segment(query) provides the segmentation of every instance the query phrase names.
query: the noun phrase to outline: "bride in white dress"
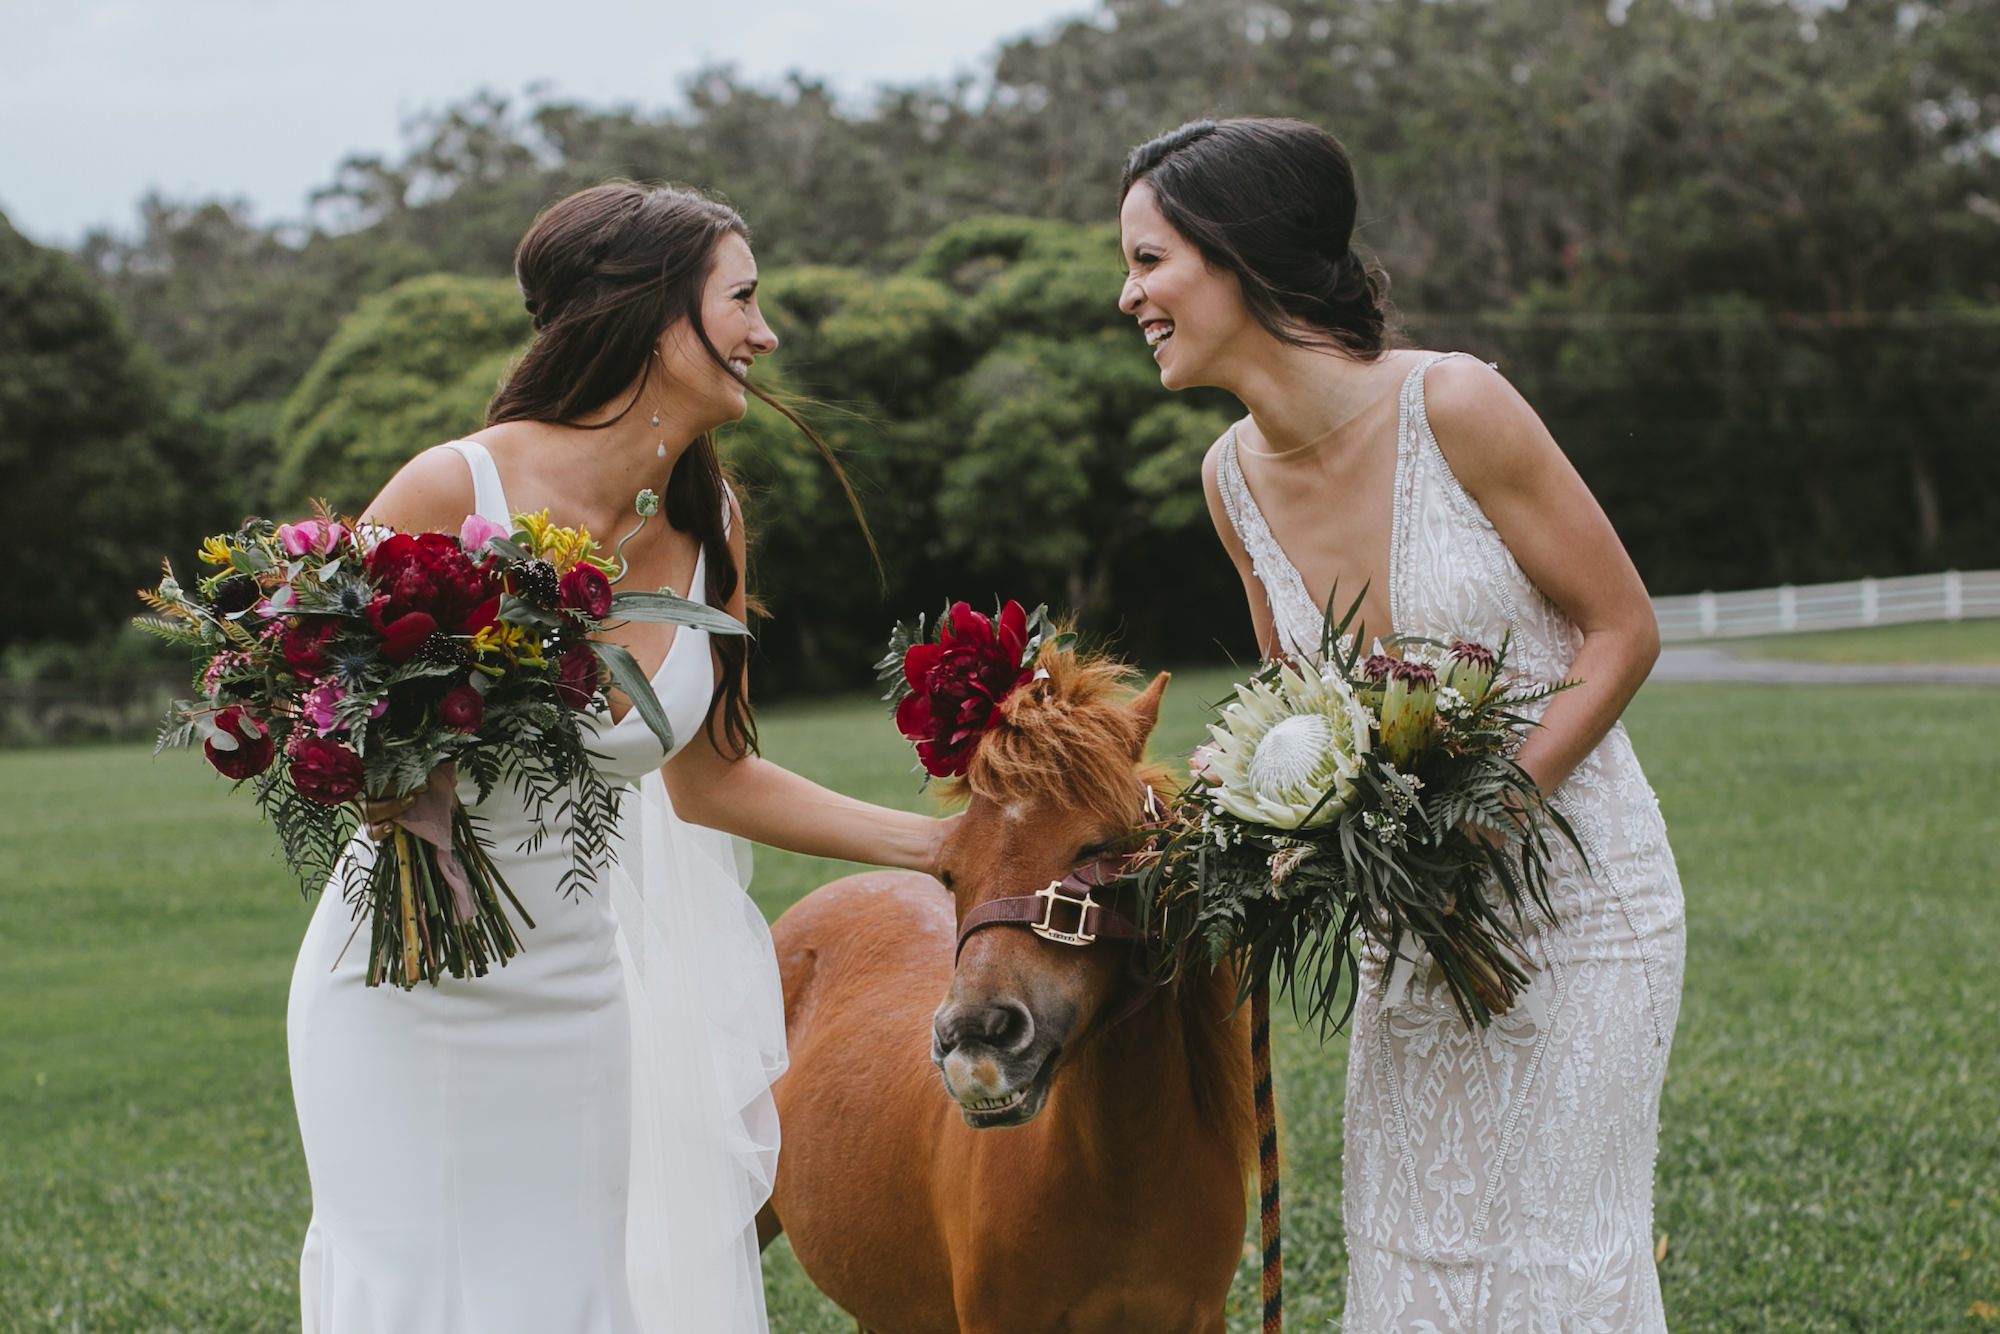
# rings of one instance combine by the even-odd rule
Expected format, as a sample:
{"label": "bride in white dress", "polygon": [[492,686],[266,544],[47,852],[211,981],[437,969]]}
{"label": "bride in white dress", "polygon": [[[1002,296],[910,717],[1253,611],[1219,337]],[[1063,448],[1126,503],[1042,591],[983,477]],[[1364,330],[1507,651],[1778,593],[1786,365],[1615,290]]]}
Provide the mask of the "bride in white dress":
{"label": "bride in white dress", "polygon": [[[503,789],[475,809],[507,880],[535,922],[519,956],[484,977],[404,990],[363,987],[366,950],[346,947],[355,924],[338,891],[322,895],[295,966],[288,1017],[291,1076],[314,1202],[301,1264],[302,1325],[307,1334],[755,1334],[766,1327],[753,1216],[769,1193],[779,1139],[769,1086],[785,1065],[782,998],[770,936],[744,889],[729,833],[809,853],[923,870],[934,866],[944,822],[848,800],[752,755],[742,641],[656,625],[630,625],[615,633],[650,674],[674,733],[671,754],[629,710],[595,719],[606,771],[629,781],[613,858],[591,894],[563,898],[556,884],[572,853],[559,821],[534,853],[517,850],[532,828],[517,794]],[[542,511],[614,543],[632,529],[640,489],[665,495],[665,513],[627,544],[625,588],[673,587],[744,617],[744,530],[707,432],[743,415],[750,363],[777,345],[756,304],[756,269],[741,220],[730,209],[687,192],[612,184],[573,195],[543,212],[517,251],[517,275],[538,331],[473,436],[426,452],[393,477],[366,516],[402,531],[456,530],[469,512],[505,523],[511,513]],[[347,856],[372,855],[364,834]]]}
{"label": "bride in white dress", "polygon": [[1349,1259],[1344,1334],[1665,1334],[1653,1248],[1652,1188],[1659,1101],[1681,988],[1685,933],[1680,886],[1657,805],[1617,718],[1650,671],[1659,642],[1646,591],[1608,521],[1532,410],[1493,369],[1463,355],[1387,350],[1380,286],[1349,247],[1357,203],[1350,164],[1330,135],[1293,121],[1195,122],[1133,151],[1127,164],[1120,230],[1129,271],[1120,306],[1141,324],[1168,388],[1222,387],[1250,410],[1208,453],[1203,474],[1213,522],[1242,578],[1262,652],[1314,654],[1336,584],[1341,610],[1360,590],[1367,632],[1510,644],[1510,666],[1536,683],[1582,682],[1549,702],[1517,759],[1580,834],[1589,865],[1566,853],[1553,876],[1554,922],[1536,916],[1526,939],[1535,981],[1515,1007],[1484,1030],[1468,1029],[1423,957],[1390,965],[1377,951],[1364,958],[1347,1077],[1342,1199]]}

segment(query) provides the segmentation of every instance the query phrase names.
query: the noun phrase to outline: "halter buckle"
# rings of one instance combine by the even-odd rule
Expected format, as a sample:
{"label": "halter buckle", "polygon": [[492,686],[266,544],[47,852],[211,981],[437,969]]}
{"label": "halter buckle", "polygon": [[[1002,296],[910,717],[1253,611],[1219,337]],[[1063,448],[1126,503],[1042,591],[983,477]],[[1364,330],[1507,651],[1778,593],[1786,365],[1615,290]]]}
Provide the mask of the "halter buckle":
{"label": "halter buckle", "polygon": [[[1045,940],[1074,946],[1089,946],[1097,940],[1096,933],[1088,930],[1092,914],[1099,906],[1088,890],[1081,898],[1063,892],[1063,880],[1053,880],[1035,896],[1043,900],[1042,915],[1039,921],[1029,923],[1030,929]],[[1058,904],[1077,910],[1074,931],[1064,931],[1053,923]]]}

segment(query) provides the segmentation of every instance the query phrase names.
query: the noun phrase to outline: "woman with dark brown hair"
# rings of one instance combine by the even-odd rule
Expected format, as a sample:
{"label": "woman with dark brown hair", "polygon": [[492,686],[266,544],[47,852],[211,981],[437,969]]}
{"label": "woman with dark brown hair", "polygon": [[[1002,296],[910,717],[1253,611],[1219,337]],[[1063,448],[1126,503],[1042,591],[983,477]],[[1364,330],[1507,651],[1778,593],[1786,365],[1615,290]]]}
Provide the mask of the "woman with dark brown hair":
{"label": "woman with dark brown hair", "polygon": [[[769,1193],[778,1141],[769,1087],[785,1063],[782,1000],[769,933],[743,890],[730,834],[805,853],[929,871],[936,863],[945,822],[845,799],[755,755],[742,639],[632,623],[612,634],[647,669],[677,742],[669,752],[618,695],[591,745],[609,774],[629,780],[616,847],[594,893],[565,900],[556,885],[572,854],[559,816],[536,846],[536,822],[510,789],[473,808],[510,885],[536,923],[518,956],[485,977],[407,991],[363,987],[364,950],[342,951],[354,925],[338,892],[323,895],[295,966],[288,1021],[293,1087],[315,1204],[301,1263],[302,1326],[310,1334],[726,1334],[765,1328],[753,1215]],[[365,516],[400,531],[456,531],[472,513],[509,527],[511,514],[541,512],[622,548],[627,588],[671,587],[744,618],[744,525],[709,434],[745,412],[750,367],[778,343],[757,307],[757,270],[742,220],[727,207],[687,191],[617,183],[579,192],[546,209],[519,246],[515,266],[536,334],[491,404],[486,429],[423,453],[390,479]],[[638,525],[634,498],[645,488],[664,495],[664,521]],[[347,857],[367,859],[372,845],[359,837]]]}
{"label": "woman with dark brown hair", "polygon": [[1195,122],[1133,150],[1126,168],[1120,221],[1128,273],[1119,304],[1141,327],[1167,388],[1222,387],[1249,410],[1209,451],[1202,474],[1214,527],[1240,574],[1263,654],[1315,655],[1335,588],[1342,608],[1358,593],[1368,634],[1510,644],[1509,667],[1533,684],[1579,683],[1548,702],[1516,758],[1581,837],[1587,860],[1563,848],[1551,876],[1554,920],[1532,914],[1524,939],[1535,981],[1488,1029],[1468,1028],[1425,955],[1391,961],[1372,948],[1363,958],[1347,1077],[1342,1199],[1349,1263],[1342,1327],[1346,1332],[1666,1331],[1652,1247],[1652,1178],[1662,1084],[1681,991],[1685,931],[1681,887],[1657,805],[1618,718],[1652,667],[1659,641],[1647,593],[1611,525],[1532,409],[1493,368],[1468,356],[1390,347],[1381,279],[1351,249],[1357,197],[1349,159],[1330,134],[1291,120]]}

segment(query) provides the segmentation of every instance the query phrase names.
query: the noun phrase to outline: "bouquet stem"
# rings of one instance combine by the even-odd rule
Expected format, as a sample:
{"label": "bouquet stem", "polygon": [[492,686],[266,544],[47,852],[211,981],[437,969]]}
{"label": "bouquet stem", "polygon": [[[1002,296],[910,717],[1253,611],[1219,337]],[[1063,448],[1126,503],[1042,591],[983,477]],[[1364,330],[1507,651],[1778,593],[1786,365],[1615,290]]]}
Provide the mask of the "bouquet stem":
{"label": "bouquet stem", "polygon": [[[521,950],[520,939],[502,903],[502,897],[527,928],[535,926],[479,840],[465,809],[452,799],[446,850],[400,825],[379,845],[362,906],[373,916],[367,986],[392,984],[408,990],[421,981],[436,984],[444,975],[459,979],[482,976],[492,967],[502,965]],[[439,858],[448,856],[454,863],[449,874]]]}

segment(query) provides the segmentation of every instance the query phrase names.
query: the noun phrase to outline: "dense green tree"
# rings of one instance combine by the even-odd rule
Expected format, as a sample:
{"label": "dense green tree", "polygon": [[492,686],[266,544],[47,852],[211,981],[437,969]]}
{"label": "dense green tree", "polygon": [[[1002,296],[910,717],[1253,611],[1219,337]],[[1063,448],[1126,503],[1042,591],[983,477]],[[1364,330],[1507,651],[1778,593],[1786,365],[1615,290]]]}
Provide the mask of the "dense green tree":
{"label": "dense green tree", "polygon": [[405,282],[367,299],[341,326],[285,405],[279,421],[279,462],[269,490],[279,510],[299,509],[310,496],[327,500],[335,509],[351,512],[361,507],[399,466],[424,448],[478,429],[499,380],[531,330],[517,289],[508,281],[435,275]]}
{"label": "dense green tree", "polygon": [[0,649],[15,643],[91,637],[139,610],[133,590],[152,581],[164,552],[188,553],[206,525],[226,522],[229,496],[216,471],[211,432],[181,404],[150,354],[135,339],[104,292],[71,256],[27,241],[0,215],[0,521],[21,567],[10,580],[0,627]]}
{"label": "dense green tree", "polygon": [[[86,257],[217,426],[229,477],[272,505],[296,505],[321,449],[354,465],[324,485],[378,482],[394,457],[464,427],[513,344],[499,334],[446,379],[389,362],[300,384],[342,319],[368,296],[424,272],[499,279],[535,210],[570,190],[616,175],[716,188],[749,218],[783,335],[781,382],[825,405],[815,416],[852,470],[891,570],[883,594],[830,478],[775,415],[758,410],[730,438],[746,486],[773,520],[758,526],[772,660],[854,656],[863,627],[969,586],[1040,587],[1151,653],[1195,634],[1160,608],[1161,550],[1206,543],[1193,464],[1234,404],[1162,395],[1113,309],[1118,261],[1105,231],[1128,147],[1196,115],[1292,115],[1329,127],[1353,150],[1363,187],[1361,242],[1388,270],[1412,340],[1494,358],[1544,412],[1660,592],[2000,563],[2000,456],[1992,448],[2000,310],[2000,7],[1987,0],[1851,0],[1838,7],[1764,0],[1101,0],[1090,15],[1006,45],[976,79],[891,89],[857,109],[805,76],[755,89],[723,69],[698,75],[675,113],[481,96],[419,120],[401,157],[351,159],[297,228],[255,228],[227,206],[148,204],[141,237],[93,239]],[[837,598],[825,594],[826,569],[848,572]]]}

